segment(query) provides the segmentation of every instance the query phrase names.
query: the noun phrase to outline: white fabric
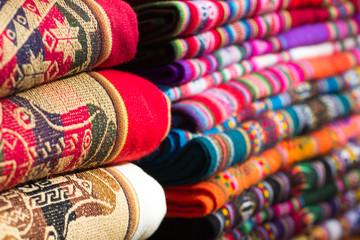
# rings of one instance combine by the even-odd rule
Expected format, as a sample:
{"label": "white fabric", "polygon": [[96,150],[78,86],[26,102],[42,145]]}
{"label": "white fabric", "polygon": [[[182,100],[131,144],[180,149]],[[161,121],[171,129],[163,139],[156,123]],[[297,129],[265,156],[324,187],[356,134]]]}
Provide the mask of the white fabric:
{"label": "white fabric", "polygon": [[166,210],[166,205],[165,194],[163,189],[157,181],[143,171],[142,169],[135,165],[130,163],[126,163],[115,168],[121,172],[131,183],[136,192],[139,201],[140,213],[140,217],[138,226],[137,230],[132,239],[134,240],[141,239],[145,239],[151,236],[156,230],[165,216]]}

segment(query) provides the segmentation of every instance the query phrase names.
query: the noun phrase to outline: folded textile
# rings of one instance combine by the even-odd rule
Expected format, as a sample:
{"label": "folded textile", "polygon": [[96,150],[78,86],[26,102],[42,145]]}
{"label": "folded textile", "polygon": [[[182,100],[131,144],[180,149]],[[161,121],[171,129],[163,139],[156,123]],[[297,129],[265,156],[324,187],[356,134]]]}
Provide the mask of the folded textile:
{"label": "folded textile", "polygon": [[[285,8],[299,8],[311,6],[316,7],[321,7],[326,6],[333,5],[346,1],[344,0],[289,0],[285,1],[282,1],[282,6]],[[264,7],[265,9],[271,9],[278,5],[276,4],[278,3],[268,2],[268,0],[251,0],[251,6],[257,10],[255,11],[265,11]],[[155,2],[162,1],[164,2],[169,1],[173,1],[171,0],[127,0],[132,6],[136,6],[141,4]],[[247,3],[248,1],[241,0],[241,2],[245,2],[243,4]],[[193,1],[198,1],[196,0],[190,0]]]}
{"label": "folded textile", "polygon": [[61,77],[85,71],[97,67],[110,67],[131,60],[135,54],[138,36],[136,15],[130,6],[122,1],[90,0],[85,1],[77,0],[53,0],[49,1],[21,1],[17,2],[5,1],[0,7],[0,16],[2,20],[0,48],[1,52],[0,69],[0,98]]}
{"label": "folded textile", "polygon": [[166,209],[165,196],[162,188],[156,181],[133,164],[127,163],[120,166],[94,169],[86,171],[53,177],[35,182],[23,184],[16,187],[0,193],[0,203],[2,207],[0,211],[0,239],[7,239],[104,239],[146,239],[156,230],[165,215]]}
{"label": "folded textile", "polygon": [[[342,19],[353,16],[355,11],[353,3],[349,2],[345,2],[337,6],[331,6],[327,8],[312,8],[288,10],[284,10],[275,13],[271,13],[261,16],[237,21],[227,25],[220,27],[192,36],[183,38],[179,38],[163,43],[146,45],[138,48],[135,58],[128,64],[136,67],[140,65],[146,67],[151,67],[160,66],[171,63],[177,60],[196,57],[212,52],[222,47],[241,43],[246,40],[257,38],[263,38],[275,35],[295,27],[302,25],[333,20]],[[302,17],[306,14],[306,18]]]}
{"label": "folded textile", "polygon": [[240,78],[244,75],[257,72],[266,68],[272,67],[277,64],[306,59],[319,57],[330,56],[334,54],[352,49],[359,45],[360,41],[360,36],[352,37],[340,41],[323,43],[321,44],[304,47],[300,47],[277,53],[272,53],[251,58],[247,60],[242,60],[241,62],[233,64],[220,70],[190,82],[177,86],[170,87],[168,86],[158,86],[169,97],[171,101],[176,101],[194,96],[216,86],[234,79]]}
{"label": "folded textile", "polygon": [[278,110],[290,106],[290,105],[302,102],[321,94],[328,94],[358,87],[360,84],[360,67],[355,67],[355,68],[344,72],[339,75],[335,75],[331,77],[322,79],[317,81],[305,82],[301,83],[298,87],[278,95],[256,101],[242,108],[237,116],[231,117],[223,123],[218,125],[211,129],[202,133],[192,133],[188,131],[179,129],[171,129],[169,133],[158,149],[138,162],[138,164],[144,168],[148,168],[166,161],[173,157],[176,152],[192,139],[209,134],[220,133],[234,128],[244,121],[258,117],[263,113],[269,110]]}
{"label": "folded textile", "polygon": [[[288,170],[275,173],[259,183],[245,190],[239,195],[216,211],[202,218],[165,218],[158,231],[155,233],[154,238],[161,239],[171,239],[175,238],[184,239],[188,236],[198,236],[191,239],[216,239],[228,232],[240,230],[242,234],[247,234],[251,231],[255,223],[259,224],[270,217],[273,218],[283,216],[285,211],[289,209],[304,207],[304,203],[312,204],[320,201],[321,199],[326,200],[326,196],[323,194],[318,195],[317,189],[321,188],[331,183],[337,178],[346,175],[350,175],[345,179],[357,179],[351,176],[358,173],[347,173],[353,168],[359,167],[360,161],[360,139],[357,139],[338,149],[335,149],[325,156],[316,159],[308,163],[297,163]],[[295,204],[294,208],[289,208],[283,207],[283,204],[275,204],[287,200],[291,196],[295,196],[288,203],[286,207]],[[296,195],[303,194],[307,197],[301,196],[295,197]],[[334,191],[327,191],[330,193],[333,197]],[[345,188],[339,190],[344,192]],[[316,196],[312,197],[315,191]],[[357,185],[356,181],[353,185]]]}
{"label": "folded textile", "polygon": [[137,69],[133,71],[155,83],[167,85],[179,85],[200,78],[229,66],[242,60],[252,57],[297,47],[319,44],[330,41],[340,40],[358,34],[360,29],[358,18],[349,18],[351,19],[333,21],[321,23],[306,25],[295,28],[264,40],[260,39],[249,40],[238,45],[231,45],[220,49],[200,57],[176,61],[167,65],[154,68]]}
{"label": "folded textile", "polygon": [[301,60],[294,62],[279,64],[273,67],[254,73],[242,76],[241,78],[235,79],[208,90],[191,98],[177,102],[172,105],[172,127],[175,128],[185,129],[194,132],[202,132],[210,129],[216,125],[223,122],[231,116],[239,113],[240,109],[254,101],[262,98],[272,96],[298,86],[301,82],[326,77],[337,74],[350,69],[358,65],[360,61],[360,49],[357,48],[346,52],[335,54],[330,57],[322,57],[311,59]]}
{"label": "folded textile", "polygon": [[210,134],[202,137],[198,137],[190,141],[173,156],[163,163],[156,165],[151,165],[144,169],[164,186],[179,185],[195,183],[206,179],[217,172],[222,171],[233,165],[244,161],[248,158],[274,146],[277,142],[318,128],[323,124],[329,123],[338,118],[343,117],[352,112],[360,112],[360,86],[349,92],[338,94],[320,96],[302,104],[296,105],[277,111],[269,111],[257,118],[243,123],[238,128],[220,133]]}
{"label": "folded textile", "polygon": [[[296,212],[282,218],[266,223],[263,225],[256,225],[253,232],[249,234],[249,239],[269,239],[269,237],[276,240],[285,239],[289,239],[294,236],[306,230],[311,228],[327,219],[333,218],[340,215],[345,212],[355,207],[359,203],[360,199],[359,194],[359,190],[355,193],[351,193],[344,196],[339,196],[327,201],[317,204],[305,207]],[[222,239],[230,239],[225,237]]]}
{"label": "folded textile", "polygon": [[215,211],[251,186],[256,184],[266,177],[287,166],[290,166],[297,162],[312,158],[328,152],[332,149],[346,144],[349,139],[356,137],[360,134],[360,115],[353,115],[353,116],[337,121],[307,135],[280,142],[274,147],[262,153],[258,156],[254,156],[244,163],[237,164],[230,168],[213,176],[207,180],[196,184],[172,187],[165,187],[168,209],[167,216],[174,217],[200,217]]}
{"label": "folded textile", "polygon": [[84,73],[46,84],[6,98],[0,99],[1,112],[0,129],[0,138],[2,144],[0,166],[0,191],[26,181],[81,168],[88,168],[104,164],[135,160],[155,150],[167,134],[170,123],[169,109],[170,105],[166,96],[151,83],[137,76],[127,73],[111,70]]}
{"label": "folded textile", "polygon": [[[318,225],[311,229],[306,233],[296,236],[292,239],[297,240],[310,240],[317,239],[328,240],[339,239],[354,240],[358,239],[359,235],[360,221],[360,205],[358,205],[352,209],[345,212],[344,214],[337,218],[333,218],[326,221]],[[354,233],[356,236],[351,237]]]}

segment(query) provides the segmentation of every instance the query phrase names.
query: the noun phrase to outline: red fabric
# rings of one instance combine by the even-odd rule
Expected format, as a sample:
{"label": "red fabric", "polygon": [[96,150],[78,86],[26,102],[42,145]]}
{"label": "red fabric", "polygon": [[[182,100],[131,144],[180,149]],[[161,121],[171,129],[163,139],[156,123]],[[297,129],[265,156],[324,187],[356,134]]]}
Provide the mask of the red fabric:
{"label": "red fabric", "polygon": [[136,15],[132,8],[127,3],[123,1],[113,0],[96,0],[97,3],[102,6],[105,11],[107,15],[111,25],[112,39],[112,47],[110,56],[102,63],[97,67],[104,68],[117,65],[128,61],[134,58],[138,41],[139,36],[137,26],[137,20]]}
{"label": "red fabric", "polygon": [[142,78],[132,74],[111,70],[98,71],[102,75],[112,83],[121,96],[125,104],[128,117],[128,132],[125,144],[121,152],[113,162],[118,161],[128,161],[138,159],[148,154],[156,149],[162,140],[168,133],[170,120],[169,117],[169,103],[166,99],[165,95],[154,85],[148,81]]}

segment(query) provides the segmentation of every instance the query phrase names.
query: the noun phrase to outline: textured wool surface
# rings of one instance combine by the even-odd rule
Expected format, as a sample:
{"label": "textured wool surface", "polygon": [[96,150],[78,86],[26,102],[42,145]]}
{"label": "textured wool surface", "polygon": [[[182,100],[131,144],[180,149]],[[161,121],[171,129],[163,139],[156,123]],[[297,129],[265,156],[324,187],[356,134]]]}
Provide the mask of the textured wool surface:
{"label": "textured wool surface", "polygon": [[359,203],[359,191],[355,192],[349,192],[349,194],[344,194],[314,205],[307,206],[293,213],[262,225],[256,225],[253,232],[249,234],[251,239],[269,239],[269,237],[276,240],[285,239],[289,239],[294,236],[299,234],[304,231],[311,228],[320,223],[328,219],[336,217],[353,208]]}
{"label": "textured wool surface", "polygon": [[359,239],[360,213],[360,204],[354,208],[347,211],[339,217],[330,219],[318,225],[302,234],[298,235],[293,238],[295,240],[307,240],[318,239],[327,240],[338,239],[351,240],[355,240]]}
{"label": "textured wool surface", "polygon": [[244,59],[265,54],[302,46],[313,45],[329,41],[340,40],[358,34],[359,30],[358,15],[356,17],[344,20],[331,21],[301,26],[271,37],[267,39],[256,39],[247,41],[237,45],[231,45],[202,56],[202,57],[179,60],[164,66],[152,68],[138,69],[133,71],[157,84],[178,85],[197,79],[231,65]]}
{"label": "textured wool surface", "polygon": [[[101,168],[64,175],[24,184],[0,193],[0,202],[2,206],[0,213],[0,239],[46,239],[50,238],[63,239],[144,239],[152,234],[157,228],[165,214],[166,210],[165,198],[163,190],[157,182],[135,165],[128,163],[117,167]],[[156,211],[148,210],[155,207]],[[141,184],[138,183],[141,178]]]}
{"label": "textured wool surface", "polygon": [[340,120],[334,122],[322,128],[307,135],[280,142],[274,147],[262,153],[258,156],[252,157],[244,163],[235,165],[225,171],[216,174],[207,180],[196,184],[172,187],[165,187],[168,209],[167,216],[178,217],[200,217],[215,211],[251,186],[256,184],[266,177],[287,166],[290,166],[297,162],[303,161],[329,152],[331,149],[345,145],[349,139],[356,137],[360,134],[360,115],[353,115],[353,116]]}
{"label": "textured wool surface", "polygon": [[[327,8],[309,8],[290,10],[285,10],[256,17],[237,21],[221,27],[215,28],[193,36],[175,39],[160,44],[152,44],[141,47],[139,47],[134,60],[130,62],[137,68],[139,65],[151,67],[160,66],[171,63],[177,60],[195,57],[212,52],[222,47],[234,44],[239,44],[246,40],[257,38],[264,38],[275,35],[295,27],[307,24],[347,18],[353,16],[355,11],[354,5],[350,2],[346,2],[337,6],[331,6]],[[306,18],[302,17],[306,14]]]}
{"label": "textured wool surface", "polygon": [[[152,42],[156,42],[178,36],[183,36],[192,35],[244,18],[260,15],[271,12],[275,12],[289,7],[290,1],[285,2],[281,1],[260,1],[253,0],[249,1],[158,1],[138,6],[134,8],[138,17],[139,24],[140,44],[146,44]],[[306,2],[301,7],[311,6],[311,2]]]}
{"label": "textured wool surface", "polygon": [[253,119],[270,110],[279,110],[283,108],[288,107],[293,104],[297,104],[308,100],[320,94],[327,94],[334,93],[358,87],[360,84],[360,67],[355,67],[355,68],[337,75],[315,81],[303,82],[296,88],[275,96],[256,101],[242,108],[237,116],[231,117],[224,122],[203,133],[192,133],[188,131],[179,129],[171,129],[168,135],[157,150],[145,158],[138,162],[143,168],[157,168],[156,164],[160,166],[173,157],[175,153],[181,149],[187,143],[191,140],[198,137],[210,134],[220,133],[235,128],[244,121]]}
{"label": "textured wool surface", "polygon": [[26,181],[81,168],[88,168],[104,164],[134,160],[147,154],[156,149],[168,132],[170,123],[169,114],[169,102],[165,95],[152,84],[146,80],[131,74],[112,70],[106,70],[97,72],[84,73],[46,84],[6,98],[0,99],[1,113],[0,131],[2,144],[0,166],[0,191]]}
{"label": "textured wool surface", "polygon": [[243,162],[250,157],[258,154],[272,147],[281,140],[305,133],[318,128],[325,124],[352,113],[351,112],[360,112],[360,86],[348,92],[339,94],[325,95],[313,99],[307,102],[276,111],[269,111],[257,118],[243,123],[237,128],[220,133],[211,134],[196,138],[190,141],[173,156],[161,164],[151,165],[144,169],[149,173],[164,186],[189,184],[198,182],[206,179],[217,172],[222,171],[235,164]]}
{"label": "textured wool surface", "polygon": [[288,62],[319,57],[330,56],[336,53],[352,49],[359,45],[360,40],[360,36],[350,37],[343,40],[332,42],[328,42],[320,44],[303,47],[294,48],[277,53],[272,53],[253,57],[249,59],[245,59],[237,63],[232,64],[219,70],[198,79],[176,86],[171,87],[164,85],[160,85],[159,87],[173,102],[183,99],[189,98],[221,84],[241,77],[247,74],[253,73],[271,67],[276,66],[276,64],[286,63]]}
{"label": "textured wool surface", "polygon": [[135,13],[128,4],[122,1],[90,0],[83,1],[77,0],[63,1],[65,0],[37,1],[5,1],[0,6],[0,17],[2,24],[0,31],[1,36],[0,45],[1,56],[0,65],[0,98],[61,77],[85,71],[96,67],[107,67],[116,65],[130,60],[134,57],[138,40],[137,22]]}
{"label": "textured wool surface", "polygon": [[[247,219],[253,214],[252,211],[259,207],[264,207],[270,200],[275,200],[278,194],[283,194],[284,189],[286,194],[290,194],[290,184],[287,180],[282,178],[286,174],[277,174],[249,189],[249,191],[242,193],[243,197],[237,200],[225,205],[216,212],[205,217],[201,218],[165,218],[158,231],[153,235],[153,239],[185,239],[187,235],[199,236],[199,239],[217,239],[221,236],[236,229],[243,235],[251,232],[256,223],[249,221],[248,227],[240,226],[242,219]],[[309,191],[298,197],[293,197],[287,201],[274,206],[274,212],[279,213],[275,218],[279,218],[290,214],[308,205],[316,204],[334,197],[338,194],[342,194],[353,189],[357,189],[360,182],[360,171],[356,169],[347,173],[334,182],[332,180],[327,184],[322,186],[315,190]],[[283,189],[275,188],[278,183]],[[279,192],[271,192],[271,190],[279,190]],[[255,201],[258,197],[260,202]],[[295,178],[295,176],[287,176],[289,177]],[[269,186],[274,187],[274,189],[269,188]],[[275,216],[268,214],[273,218]]]}
{"label": "textured wool surface", "polygon": [[350,69],[358,65],[360,61],[360,49],[357,48],[350,51],[335,54],[329,57],[321,57],[280,64],[270,68],[254,73],[245,75],[208,90],[191,98],[177,102],[172,105],[172,127],[184,129],[194,132],[203,132],[223,122],[231,116],[238,114],[241,109],[245,106],[256,100],[278,94],[290,89],[297,87],[302,82],[331,76]]}

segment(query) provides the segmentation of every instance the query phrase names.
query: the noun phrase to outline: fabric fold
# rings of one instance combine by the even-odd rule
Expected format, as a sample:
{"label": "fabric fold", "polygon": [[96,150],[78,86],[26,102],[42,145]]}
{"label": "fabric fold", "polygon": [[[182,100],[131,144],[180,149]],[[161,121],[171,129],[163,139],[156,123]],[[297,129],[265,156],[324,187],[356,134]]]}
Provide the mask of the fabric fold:
{"label": "fabric fold", "polygon": [[62,77],[86,71],[95,67],[109,67],[129,61],[134,57],[138,40],[137,20],[134,10],[124,1],[88,0],[83,1],[79,0],[55,0],[51,1],[20,1],[13,3],[8,1],[0,6],[0,14],[2,21],[0,48],[1,52],[0,73],[0,98]]}
{"label": "fabric fold", "polygon": [[297,162],[306,160],[321,155],[325,154],[335,147],[339,147],[344,145],[351,139],[359,136],[360,132],[359,123],[360,118],[359,115],[354,115],[344,119],[338,120],[320,129],[309,134],[280,142],[274,147],[258,155],[251,158],[244,163],[235,165],[227,170],[214,175],[205,181],[196,184],[172,187],[166,187],[165,191],[168,209],[167,216],[172,217],[198,217],[206,215],[217,210],[227,202],[231,201],[234,197],[240,194],[246,189],[262,180],[266,177],[285,167],[288,167]]}
{"label": "fabric fold", "polygon": [[137,76],[127,73],[112,70],[84,73],[46,84],[6,98],[0,99],[1,113],[0,128],[2,145],[0,167],[1,165],[0,191],[27,181],[77,169],[86,168],[123,161],[131,161],[144,156],[155,150],[168,133],[170,126],[170,103],[166,96],[150,82]]}
{"label": "fabric fold", "polygon": [[0,237],[16,239],[44,239],[48,238],[71,239],[97,239],[101,238],[122,239],[143,239],[148,237],[156,230],[164,216],[166,211],[165,196],[162,188],[155,180],[133,164],[127,163],[116,167],[102,168],[64,175],[24,184],[0,193],[0,204],[5,207],[0,209]]}

